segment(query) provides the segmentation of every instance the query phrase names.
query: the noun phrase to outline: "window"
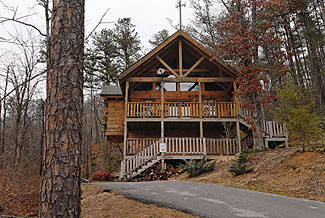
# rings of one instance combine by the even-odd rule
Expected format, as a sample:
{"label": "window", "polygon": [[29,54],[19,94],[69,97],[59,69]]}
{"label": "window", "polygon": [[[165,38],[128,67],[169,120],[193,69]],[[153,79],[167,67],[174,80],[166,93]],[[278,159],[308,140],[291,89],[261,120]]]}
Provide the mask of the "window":
{"label": "window", "polygon": [[199,90],[198,83],[180,83],[180,91],[197,91]]}

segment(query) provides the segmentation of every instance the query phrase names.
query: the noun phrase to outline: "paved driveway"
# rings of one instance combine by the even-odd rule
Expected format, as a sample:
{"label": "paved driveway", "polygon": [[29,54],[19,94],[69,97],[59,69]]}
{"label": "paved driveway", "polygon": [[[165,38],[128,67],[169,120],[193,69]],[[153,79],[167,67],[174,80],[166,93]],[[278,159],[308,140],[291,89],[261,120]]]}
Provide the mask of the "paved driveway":
{"label": "paved driveway", "polygon": [[222,218],[254,217],[267,218],[325,218],[325,203],[308,200],[270,194],[207,184],[173,181],[160,181],[156,182],[140,182],[134,183],[130,182],[126,183],[119,182],[113,183],[95,183],[104,186],[106,190],[117,189],[123,196],[146,203],[152,203],[161,206],[175,209],[201,217]]}

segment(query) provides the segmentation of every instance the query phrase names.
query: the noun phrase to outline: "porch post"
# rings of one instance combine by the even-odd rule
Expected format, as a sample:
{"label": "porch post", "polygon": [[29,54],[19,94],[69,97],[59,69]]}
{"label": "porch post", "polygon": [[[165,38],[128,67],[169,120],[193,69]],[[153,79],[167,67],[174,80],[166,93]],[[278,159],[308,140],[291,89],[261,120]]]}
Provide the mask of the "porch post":
{"label": "porch post", "polygon": [[200,119],[202,119],[203,113],[202,98],[202,86],[201,82],[198,82],[199,90],[199,113]]}
{"label": "porch post", "polygon": [[161,138],[163,141],[164,135],[164,82],[161,82]]}
{"label": "porch post", "polygon": [[126,159],[127,143],[127,121],[128,105],[128,95],[129,85],[129,81],[126,81],[125,94],[125,107],[124,124],[124,141],[123,154],[124,160]]}
{"label": "porch post", "polygon": [[[161,143],[164,143],[164,82],[161,82]],[[162,170],[166,169],[165,168],[164,166],[165,166],[164,154],[162,152],[161,156],[162,160]]]}
{"label": "porch post", "polygon": [[[237,93],[235,93],[234,97],[234,101],[236,106],[235,107],[237,120],[236,123],[236,132],[238,145],[239,153],[242,151],[241,142],[240,131],[239,114],[239,103]],[[237,90],[237,85],[235,81],[233,83],[234,92],[238,91]]]}
{"label": "porch post", "polygon": [[[234,97],[234,101],[236,106],[235,108],[236,112],[235,111],[237,119],[239,119],[239,103],[237,93],[235,93]],[[237,85],[235,81],[233,83],[234,92],[237,92]]]}
{"label": "porch post", "polygon": [[240,124],[238,119],[236,122],[236,124],[237,140],[238,144],[239,152],[240,154],[242,150],[241,144],[240,129]]}

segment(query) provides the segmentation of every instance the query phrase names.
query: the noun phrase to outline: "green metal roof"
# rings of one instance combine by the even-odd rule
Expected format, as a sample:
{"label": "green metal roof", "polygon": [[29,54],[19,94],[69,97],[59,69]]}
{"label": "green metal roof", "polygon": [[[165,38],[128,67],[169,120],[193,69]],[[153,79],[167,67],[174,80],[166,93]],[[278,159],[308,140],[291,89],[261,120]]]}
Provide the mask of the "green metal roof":
{"label": "green metal roof", "polygon": [[102,90],[100,94],[102,96],[123,96],[121,89],[119,85],[108,85],[110,86],[106,86],[102,87]]}

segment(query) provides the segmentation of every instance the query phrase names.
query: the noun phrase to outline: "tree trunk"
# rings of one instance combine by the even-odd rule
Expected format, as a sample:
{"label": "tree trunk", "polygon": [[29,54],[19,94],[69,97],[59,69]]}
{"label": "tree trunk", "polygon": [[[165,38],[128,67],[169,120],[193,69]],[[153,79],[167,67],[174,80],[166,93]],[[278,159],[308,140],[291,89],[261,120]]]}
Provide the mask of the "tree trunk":
{"label": "tree trunk", "polygon": [[[3,112],[2,129],[1,136],[2,134],[1,141],[1,153],[4,153],[5,151],[5,141],[6,123],[7,113],[6,98],[8,85],[9,75],[9,68],[6,73],[5,85],[4,92],[4,96],[2,100]],[[0,115],[1,117],[1,112]]]}
{"label": "tree trunk", "polygon": [[45,104],[46,104],[44,100],[42,98],[41,101],[41,126],[42,130],[41,128],[40,146],[40,156],[41,158],[39,164],[40,162],[40,167],[39,171],[41,177],[42,175],[42,169],[43,163],[42,158],[44,154],[44,145],[45,129]]}
{"label": "tree trunk", "polygon": [[79,218],[81,211],[80,203],[81,199],[80,176],[81,171],[80,162],[81,157],[82,109],[83,95],[82,91],[83,85],[84,36],[84,0],[53,0],[53,6],[51,24],[51,33],[49,47],[50,48],[48,63],[50,68],[47,74],[46,129],[43,162],[39,209],[39,216],[43,218],[54,217],[52,218],[64,217]]}
{"label": "tree trunk", "polygon": [[257,95],[252,99],[252,104],[255,108],[256,109],[252,111],[252,121],[253,121],[255,126],[254,144],[254,149],[259,150],[265,150],[265,146],[263,136],[263,123],[262,110],[262,106],[257,99],[259,98],[259,94],[255,94]]}

